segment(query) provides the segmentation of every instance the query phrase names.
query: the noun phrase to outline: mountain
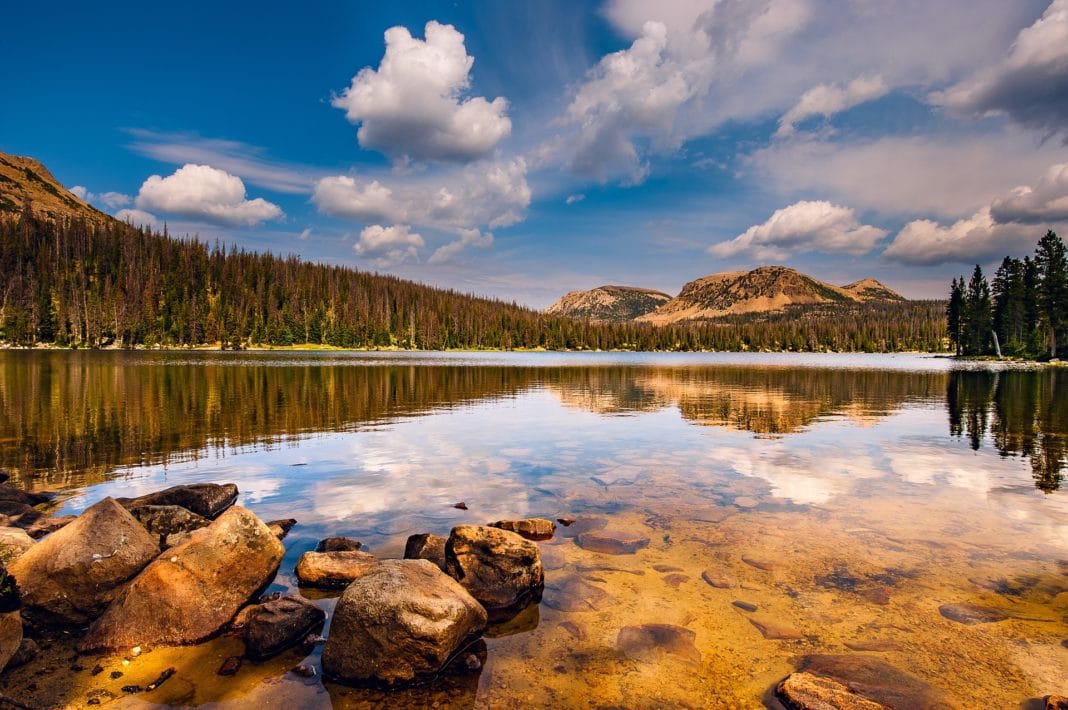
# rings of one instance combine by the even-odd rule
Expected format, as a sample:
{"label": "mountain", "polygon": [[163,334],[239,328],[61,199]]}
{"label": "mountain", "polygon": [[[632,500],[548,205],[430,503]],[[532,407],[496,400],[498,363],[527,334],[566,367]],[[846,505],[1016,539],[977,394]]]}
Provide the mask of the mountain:
{"label": "mountain", "polygon": [[671,300],[671,296],[658,291],[626,286],[605,285],[588,291],[571,291],[546,309],[545,313],[551,315],[605,322],[621,322],[633,320],[650,313]]}
{"label": "mountain", "polygon": [[20,213],[28,200],[31,204],[34,214],[39,218],[61,221],[72,218],[80,217],[91,223],[102,224],[113,218],[96,209],[70,192],[39,162],[33,158],[10,155],[0,151],[0,213]]}
{"label": "mountain", "polygon": [[884,300],[903,301],[902,297],[873,279],[866,279],[841,287],[820,281],[787,267],[777,266],[763,266],[748,272],[727,272],[710,275],[687,283],[678,296],[659,307],[656,311],[639,317],[638,321],[659,325],[691,320],[716,318],[731,315],[779,311],[789,306],[803,306],[859,303]]}

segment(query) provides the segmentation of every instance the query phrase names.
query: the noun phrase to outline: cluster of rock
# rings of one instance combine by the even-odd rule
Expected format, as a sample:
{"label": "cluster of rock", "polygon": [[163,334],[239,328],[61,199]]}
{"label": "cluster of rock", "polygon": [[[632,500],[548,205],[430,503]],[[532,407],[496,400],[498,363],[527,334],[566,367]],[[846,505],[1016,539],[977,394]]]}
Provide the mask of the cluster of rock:
{"label": "cluster of rock", "polygon": [[[242,636],[246,657],[259,662],[303,641],[316,642],[327,615],[315,604],[295,595],[260,595],[273,579],[286,550],[280,542],[295,520],[265,522],[236,503],[237,486],[204,483],[173,487],[136,498],[104,498],[38,542],[23,528],[0,528],[0,653],[0,670],[19,652],[25,628],[36,634],[55,629],[79,633],[79,652],[125,651],[135,647],[196,644],[226,630]],[[456,526],[446,538],[430,534],[411,536],[404,559],[378,559],[349,538],[327,538],[301,557],[295,569],[300,585],[342,589],[323,654],[323,671],[338,680],[392,685],[438,673],[494,621],[506,619],[540,599],[545,578],[536,541],[551,538],[556,526],[545,519]],[[43,501],[4,491],[0,500],[39,505]],[[241,658],[229,659],[219,673],[237,672]],[[42,519],[12,505],[4,508],[35,522]]]}

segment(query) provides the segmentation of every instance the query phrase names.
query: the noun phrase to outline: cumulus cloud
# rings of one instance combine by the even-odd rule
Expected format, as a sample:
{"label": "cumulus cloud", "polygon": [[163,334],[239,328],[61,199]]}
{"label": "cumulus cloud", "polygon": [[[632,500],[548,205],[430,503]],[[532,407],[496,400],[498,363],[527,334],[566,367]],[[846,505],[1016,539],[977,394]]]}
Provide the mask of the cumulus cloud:
{"label": "cumulus cloud", "polygon": [[945,90],[931,94],[932,102],[967,114],[980,115],[994,113],[1006,114],[1019,123],[1051,134],[1062,133],[1068,138],[1068,0],[1053,0],[1040,18],[1020,32],[1007,55],[1001,62]]}
{"label": "cumulus cloud", "polygon": [[484,233],[477,229],[460,229],[459,238],[438,248],[430,257],[428,261],[432,264],[444,263],[452,260],[467,248],[489,249],[493,246],[494,238],[492,233]]}
{"label": "cumulus cloud", "polygon": [[148,212],[138,209],[128,208],[119,210],[114,216],[121,221],[129,223],[135,226],[151,227],[154,228],[160,225],[156,216]]}
{"label": "cumulus cloud", "polygon": [[526,179],[526,164],[521,158],[510,161],[469,165],[457,174],[435,175],[398,181],[393,186],[355,176],[336,176],[324,178],[317,182],[312,199],[321,211],[332,216],[367,222],[388,222],[410,224],[451,231],[481,227],[495,228],[509,226],[520,221],[530,203],[531,191]]}
{"label": "cumulus cloud", "polygon": [[932,220],[917,220],[909,222],[896,236],[883,254],[885,258],[904,264],[919,266],[954,262],[967,264],[987,262],[1007,255],[1025,251],[1032,247],[1037,238],[1033,227],[1017,224],[999,224],[992,218],[990,207],[985,207],[969,217],[959,220],[946,227]]}
{"label": "cumulus cloud", "polygon": [[570,205],[575,204],[584,200],[586,196],[581,193],[575,193],[567,196],[565,200],[565,205]]}
{"label": "cumulus cloud", "polygon": [[101,193],[94,193],[83,186],[77,185],[70,188],[70,192],[85,202],[98,203],[102,204],[112,209],[119,208],[131,203],[133,198],[131,196],[121,193],[112,191]]}
{"label": "cumulus cloud", "polygon": [[781,117],[776,137],[784,137],[794,133],[796,125],[811,117],[822,116],[826,118],[840,112],[883,96],[888,92],[889,88],[881,76],[857,78],[844,86],[821,84],[805,92],[797,103]]}
{"label": "cumulus cloud", "polygon": [[842,253],[858,256],[869,252],[887,234],[886,230],[859,223],[853,209],[823,201],[801,201],[776,211],[766,222],[751,227],[734,239],[710,246],[708,251],[718,257],[726,258],[748,254],[759,260],[773,259],[780,260],[801,252],[817,251],[829,253]]}
{"label": "cumulus cloud", "polygon": [[1034,187],[1020,186],[1013,189],[1009,195],[994,200],[991,206],[991,214],[994,220],[1001,223],[1050,224],[1057,222],[1068,221],[1068,163],[1061,163],[1050,167]]}
{"label": "cumulus cloud", "polygon": [[357,255],[368,258],[380,269],[418,258],[418,250],[426,244],[421,235],[411,232],[408,225],[395,225],[387,227],[378,224],[365,227],[360,233],[359,239],[354,246],[354,250]]}
{"label": "cumulus cloud", "polygon": [[349,121],[360,124],[357,134],[361,147],[377,150],[397,161],[422,160],[466,162],[487,155],[511,132],[511,122],[506,115],[507,101],[500,97],[488,102],[484,97],[463,97],[470,85],[470,71],[475,59],[467,54],[463,35],[452,26],[431,21],[425,25],[425,40],[415,39],[405,27],[392,27],[385,32],[386,51],[377,70],[365,67],[354,77],[349,88],[333,99],[333,105],[344,110]]}
{"label": "cumulus cloud", "polygon": [[136,208],[143,210],[150,210],[234,226],[243,225],[252,226],[283,216],[282,210],[276,205],[261,198],[247,200],[245,186],[241,179],[226,172],[206,165],[187,164],[169,176],[151,175],[142,185],[136,200]]}

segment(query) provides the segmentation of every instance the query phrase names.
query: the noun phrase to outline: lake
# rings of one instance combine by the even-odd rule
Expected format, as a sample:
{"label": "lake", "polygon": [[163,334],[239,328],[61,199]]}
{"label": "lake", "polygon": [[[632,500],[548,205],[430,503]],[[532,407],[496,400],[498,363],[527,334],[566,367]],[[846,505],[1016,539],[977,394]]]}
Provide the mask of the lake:
{"label": "lake", "polygon": [[[1049,693],[1068,693],[1068,371],[966,368],[950,359],[916,355],[88,352],[0,351],[0,464],[21,488],[58,493],[58,514],[77,513],[106,496],[132,496],[184,482],[235,482],[243,504],[265,520],[296,517],[272,591],[299,591],[293,570],[298,557],[328,535],[354,536],[379,557],[401,557],[407,536],[507,518],[573,518],[576,530],[604,524],[649,537],[647,548],[617,556],[583,549],[568,526],[540,546],[547,577],[543,601],[486,633],[483,666],[442,676],[429,685],[393,692],[353,688],[289,673],[298,663],[318,664],[318,653],[288,652],[261,665],[246,662],[235,677],[215,675],[224,658],[241,653],[241,641],[226,635],[197,647],[147,649],[140,656],[100,658],[104,672],[92,676],[93,660],[72,663],[70,647],[58,640],[35,661],[0,677],[0,693],[35,707],[100,700],[113,706],[186,705],[325,708],[391,706],[775,707],[771,688],[794,669],[813,664],[881,682],[885,696],[934,707],[1012,707]],[[126,695],[120,686],[150,682],[169,666],[176,675],[154,692]],[[996,610],[985,623],[965,623],[952,609]],[[337,594],[302,590],[329,612]]]}

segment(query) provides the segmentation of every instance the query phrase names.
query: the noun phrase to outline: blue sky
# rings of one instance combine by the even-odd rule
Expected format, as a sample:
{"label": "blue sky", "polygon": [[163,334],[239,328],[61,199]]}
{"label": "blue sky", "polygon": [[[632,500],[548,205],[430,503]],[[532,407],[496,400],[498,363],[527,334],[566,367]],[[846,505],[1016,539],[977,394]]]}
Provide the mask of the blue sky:
{"label": "blue sky", "polygon": [[863,0],[607,0],[600,2],[221,3],[194,11],[162,4],[19,3],[3,11],[9,30],[0,49],[6,92],[0,111],[0,150],[40,158],[62,182],[107,212],[181,233],[371,270],[543,307],[568,290],[614,282],[677,292],[684,282],[711,273],[779,262],[838,284],[872,275],[911,297],[943,296],[946,281],[978,261],[991,269],[1005,254],[1029,254],[1044,231],[1068,221],[1068,0],[963,0],[880,2]]}

